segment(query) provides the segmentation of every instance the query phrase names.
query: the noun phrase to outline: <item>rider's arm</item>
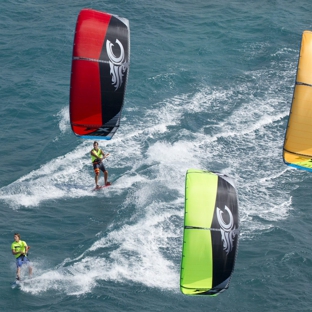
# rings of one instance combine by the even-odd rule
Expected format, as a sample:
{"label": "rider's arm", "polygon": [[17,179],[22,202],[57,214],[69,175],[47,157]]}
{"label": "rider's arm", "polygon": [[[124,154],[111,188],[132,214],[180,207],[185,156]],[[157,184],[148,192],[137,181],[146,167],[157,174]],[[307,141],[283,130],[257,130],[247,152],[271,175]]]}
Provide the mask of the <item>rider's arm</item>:
{"label": "rider's arm", "polygon": [[19,254],[23,254],[25,253],[20,250],[16,251],[13,249],[12,248],[12,254],[14,255]]}

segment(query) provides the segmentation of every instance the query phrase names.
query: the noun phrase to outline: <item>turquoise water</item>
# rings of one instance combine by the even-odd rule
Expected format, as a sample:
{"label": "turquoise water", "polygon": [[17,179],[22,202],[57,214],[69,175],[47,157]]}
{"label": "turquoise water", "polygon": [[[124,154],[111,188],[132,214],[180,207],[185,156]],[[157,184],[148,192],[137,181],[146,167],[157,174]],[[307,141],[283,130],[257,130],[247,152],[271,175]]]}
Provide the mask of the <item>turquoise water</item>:
{"label": "turquoise water", "polygon": [[[0,194],[1,256],[0,303],[1,311],[169,311],[311,311],[310,282],[312,278],[311,217],[311,173],[291,169],[282,163],[282,147],[293,90],[302,31],[312,28],[310,1],[250,1],[134,1],[9,1],[2,2],[0,14],[1,112]],[[131,63],[121,127],[111,141],[101,142],[100,147],[111,154],[106,164],[113,186],[100,192],[92,192],[94,178],[89,155],[93,142],[75,137],[69,126],[68,108],[72,45],[77,14],[85,6],[129,18],[131,31]],[[230,289],[215,298],[185,297],[179,292],[179,276],[182,239],[185,172],[189,167],[223,172],[235,178],[238,190],[241,227],[240,246]],[[30,257],[34,266],[34,277],[21,288],[12,290],[10,286],[15,274],[14,260],[10,250],[14,232],[19,232],[31,247]]]}

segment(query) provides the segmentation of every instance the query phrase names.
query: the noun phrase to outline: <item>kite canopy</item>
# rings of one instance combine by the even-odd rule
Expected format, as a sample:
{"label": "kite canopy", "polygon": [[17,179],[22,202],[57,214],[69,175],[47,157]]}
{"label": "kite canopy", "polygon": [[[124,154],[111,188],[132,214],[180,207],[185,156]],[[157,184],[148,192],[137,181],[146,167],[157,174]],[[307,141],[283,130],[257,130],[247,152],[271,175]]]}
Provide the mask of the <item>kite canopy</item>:
{"label": "kite canopy", "polygon": [[78,15],[74,40],[72,60],[71,82],[70,87],[70,121],[72,129],[75,134],[84,138],[97,139],[111,139],[119,126],[128,76],[130,56],[130,41],[129,22],[127,19],[90,9],[83,9]]}
{"label": "kite canopy", "polygon": [[230,177],[217,173],[193,169],[189,169],[186,174],[185,189],[185,204],[184,229],[182,255],[180,278],[180,289],[183,294],[192,295],[207,295],[214,296],[228,288],[235,263],[238,247],[239,229],[237,193],[233,181]]}
{"label": "kite canopy", "polygon": [[300,169],[312,171],[312,31],[304,31],[302,35],[302,39],[299,57],[296,80],[294,90],[291,108],[285,138],[283,150],[283,158],[285,163],[290,166]]}

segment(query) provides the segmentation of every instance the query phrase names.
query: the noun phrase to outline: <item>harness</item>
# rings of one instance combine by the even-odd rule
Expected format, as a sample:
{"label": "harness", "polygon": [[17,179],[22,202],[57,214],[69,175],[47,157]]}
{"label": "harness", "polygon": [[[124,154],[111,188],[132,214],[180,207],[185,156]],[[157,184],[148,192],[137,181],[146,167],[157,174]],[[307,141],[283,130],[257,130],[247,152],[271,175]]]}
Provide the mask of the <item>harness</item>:
{"label": "harness", "polygon": [[29,260],[28,257],[28,255],[21,255],[17,258],[15,259],[21,259],[21,261],[24,261],[25,257]]}

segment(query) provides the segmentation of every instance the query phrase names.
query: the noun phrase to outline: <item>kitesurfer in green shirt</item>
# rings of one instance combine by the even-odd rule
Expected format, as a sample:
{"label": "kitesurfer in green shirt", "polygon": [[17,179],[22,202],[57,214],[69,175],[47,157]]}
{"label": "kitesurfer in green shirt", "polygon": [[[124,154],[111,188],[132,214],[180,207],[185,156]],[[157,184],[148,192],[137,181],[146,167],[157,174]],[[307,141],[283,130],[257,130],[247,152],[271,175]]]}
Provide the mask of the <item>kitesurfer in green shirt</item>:
{"label": "kitesurfer in green shirt", "polygon": [[95,180],[96,188],[100,188],[100,186],[98,184],[98,180],[100,173],[100,169],[104,174],[104,185],[107,186],[112,184],[107,180],[108,178],[108,172],[105,167],[103,163],[103,160],[109,156],[109,153],[105,154],[98,146],[98,142],[96,140],[93,144],[94,148],[91,151],[91,158],[95,174]]}
{"label": "kitesurfer in green shirt", "polygon": [[20,281],[20,273],[22,265],[25,264],[28,266],[29,274],[30,277],[32,274],[32,267],[29,260],[27,256],[28,251],[30,248],[24,240],[23,242],[20,238],[20,234],[15,232],[14,237],[14,241],[11,245],[12,254],[15,256],[16,260],[17,271],[16,272],[16,280]]}

